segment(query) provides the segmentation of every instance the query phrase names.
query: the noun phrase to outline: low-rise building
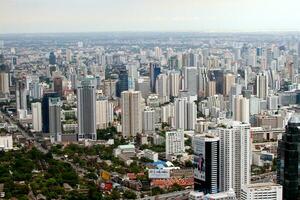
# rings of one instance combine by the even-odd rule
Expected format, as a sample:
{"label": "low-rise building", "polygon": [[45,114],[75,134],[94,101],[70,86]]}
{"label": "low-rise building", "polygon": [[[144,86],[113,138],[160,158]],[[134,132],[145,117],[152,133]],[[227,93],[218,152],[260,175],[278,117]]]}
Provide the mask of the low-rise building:
{"label": "low-rise building", "polygon": [[282,186],[278,184],[272,183],[257,183],[255,184],[243,185],[241,189],[241,200],[282,200],[282,196],[283,194],[282,190]]}

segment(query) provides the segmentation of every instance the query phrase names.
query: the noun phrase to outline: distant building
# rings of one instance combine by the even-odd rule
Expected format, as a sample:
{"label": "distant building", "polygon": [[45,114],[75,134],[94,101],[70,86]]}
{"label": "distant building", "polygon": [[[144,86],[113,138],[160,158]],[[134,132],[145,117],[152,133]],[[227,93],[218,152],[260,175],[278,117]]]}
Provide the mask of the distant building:
{"label": "distant building", "polygon": [[54,92],[48,92],[50,93],[46,93],[43,95],[42,104],[42,124],[43,126],[42,131],[45,133],[49,133],[49,98],[53,98],[58,97],[60,96],[56,93]]}
{"label": "distant building", "polygon": [[54,53],[55,52],[50,52],[49,57],[49,64],[51,65],[55,65],[56,63],[56,57]]}

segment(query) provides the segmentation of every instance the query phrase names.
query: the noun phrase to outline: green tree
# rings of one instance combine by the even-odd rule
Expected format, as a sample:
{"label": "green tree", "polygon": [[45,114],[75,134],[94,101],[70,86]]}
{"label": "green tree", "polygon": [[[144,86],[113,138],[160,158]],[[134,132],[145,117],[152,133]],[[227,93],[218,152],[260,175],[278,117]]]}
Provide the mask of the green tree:
{"label": "green tree", "polygon": [[137,196],[134,192],[130,190],[126,190],[123,194],[123,198],[128,199],[136,199],[137,197]]}

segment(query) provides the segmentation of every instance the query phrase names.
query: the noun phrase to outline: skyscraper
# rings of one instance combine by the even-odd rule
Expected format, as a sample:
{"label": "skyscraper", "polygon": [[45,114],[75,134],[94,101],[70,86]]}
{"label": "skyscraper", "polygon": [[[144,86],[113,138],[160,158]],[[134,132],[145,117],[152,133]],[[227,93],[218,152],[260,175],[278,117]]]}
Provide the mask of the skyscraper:
{"label": "skyscraper", "polygon": [[121,93],[124,91],[127,91],[128,89],[129,84],[128,81],[128,71],[126,70],[121,70],[119,74],[119,79],[117,83],[116,94],[117,97],[121,97]]}
{"label": "skyscraper", "polygon": [[195,187],[193,188],[197,191],[200,191],[206,193],[214,194],[219,192],[220,188],[219,187],[219,173],[220,175],[219,164],[220,159],[219,152],[219,138],[211,135],[196,135],[193,139],[194,161],[193,163],[194,169]]}
{"label": "skyscraper", "polygon": [[32,120],[33,130],[37,132],[41,132],[42,130],[42,114],[41,103],[39,102],[35,102],[37,103],[33,103],[31,104],[32,114]]}
{"label": "skyscraper", "polygon": [[298,113],[291,117],[287,124],[285,133],[283,135],[282,140],[280,140],[278,145],[277,172],[277,182],[283,186],[283,200],[299,200],[300,198],[300,139],[300,116]]}
{"label": "skyscraper", "polygon": [[121,97],[122,123],[122,136],[126,138],[133,137],[135,137],[137,133],[141,133],[142,129],[142,108],[143,110],[141,103],[142,99],[140,91],[125,91],[121,93]]}
{"label": "skyscraper", "polygon": [[27,94],[26,81],[26,77],[24,77],[20,78],[17,82],[16,87],[16,98],[17,110],[21,109],[22,110],[27,110]]}
{"label": "skyscraper", "polygon": [[145,107],[145,108],[142,113],[142,129],[144,133],[151,133],[155,132],[155,110],[149,107]]}
{"label": "skyscraper", "polygon": [[246,122],[244,123],[249,123],[249,119],[250,115],[249,108],[250,107],[249,103],[249,99],[246,98],[241,95],[234,95],[233,98],[233,106],[232,110],[233,114],[233,120],[237,121]]}
{"label": "skyscraper", "polygon": [[228,96],[230,93],[231,88],[235,83],[235,75],[229,73],[229,74],[224,75],[223,94],[224,96]]}
{"label": "skyscraper", "polygon": [[61,126],[61,102],[59,97],[50,97],[49,100],[49,127],[50,139],[52,143],[59,142],[61,142],[62,129]]}
{"label": "skyscraper", "polygon": [[42,124],[43,128],[42,129],[43,133],[49,133],[49,98],[53,98],[58,97],[60,96],[56,93],[54,92],[48,92],[43,95],[42,104]]}
{"label": "skyscraper", "polygon": [[55,65],[56,63],[56,57],[54,53],[55,52],[50,52],[49,57],[49,64],[51,65]]}
{"label": "skyscraper", "polygon": [[161,69],[158,63],[150,63],[150,88],[151,92],[155,92],[155,88],[156,80],[157,76],[161,73]]}
{"label": "skyscraper", "polygon": [[160,102],[162,104],[169,101],[169,87],[168,83],[169,85],[168,76],[165,74],[159,74],[156,80],[156,92],[159,96]]}
{"label": "skyscraper", "polygon": [[94,78],[92,77],[86,77],[85,79],[81,81],[81,85],[77,88],[77,106],[78,128],[79,132],[78,134],[78,138],[79,140],[86,139],[97,140],[96,127],[96,87],[94,83]]}
{"label": "skyscraper", "polygon": [[113,104],[109,102],[107,98],[103,97],[97,99],[96,104],[96,125],[97,129],[104,129],[108,127],[109,123],[112,123],[113,121]]}
{"label": "skyscraper", "polygon": [[197,115],[196,104],[192,101],[193,102],[188,101],[188,98],[184,97],[180,98],[176,98],[174,103],[175,105],[175,128],[178,129],[189,130],[193,130],[195,127],[196,119]]}
{"label": "skyscraper", "polygon": [[6,72],[0,72],[0,93],[3,94],[9,94],[9,74]]}
{"label": "skyscraper", "polygon": [[63,80],[62,76],[55,76],[53,79],[53,84],[54,92],[58,93],[61,98],[63,95]]}
{"label": "skyscraper", "polygon": [[255,83],[256,89],[255,87],[257,97],[264,99],[266,99],[268,95],[268,77],[266,73],[264,71],[263,73],[259,73],[256,77],[256,81]]}
{"label": "skyscraper", "polygon": [[198,75],[198,71],[197,67],[185,67],[183,72],[184,80],[184,89],[191,95],[197,95],[198,93]]}
{"label": "skyscraper", "polygon": [[250,124],[240,122],[236,121],[224,121],[223,127],[218,128],[218,132],[220,139],[220,191],[227,191],[231,188],[233,188],[238,198],[240,197],[241,186],[250,183],[250,161],[251,157],[250,132]]}

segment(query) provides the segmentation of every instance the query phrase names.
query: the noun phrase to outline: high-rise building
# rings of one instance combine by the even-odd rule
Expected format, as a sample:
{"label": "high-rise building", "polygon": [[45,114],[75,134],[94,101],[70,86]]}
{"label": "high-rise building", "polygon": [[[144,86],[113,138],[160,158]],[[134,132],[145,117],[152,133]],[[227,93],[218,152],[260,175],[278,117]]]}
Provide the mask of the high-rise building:
{"label": "high-rise building", "polygon": [[56,63],[56,57],[54,53],[55,52],[50,52],[49,59],[49,64],[51,65],[55,65]]}
{"label": "high-rise building", "polygon": [[180,98],[176,98],[174,103],[175,105],[175,128],[177,129],[190,130],[194,130],[196,121],[197,114],[197,110],[196,105],[193,101],[189,101],[188,98],[184,97]]}
{"label": "high-rise building", "polygon": [[170,71],[168,75],[169,77],[169,88],[170,96],[173,97],[177,97],[179,93],[180,79],[180,75],[179,73],[175,71],[171,71],[171,73]]}
{"label": "high-rise building", "polygon": [[268,95],[268,76],[264,71],[263,73],[259,73],[256,77],[256,81],[255,83],[256,89],[255,87],[257,97],[264,99],[266,99]]}
{"label": "high-rise building", "polygon": [[114,99],[116,96],[116,89],[117,81],[112,79],[108,79],[110,80],[104,80],[104,92],[105,96],[106,96],[111,99]]}
{"label": "high-rise building", "polygon": [[206,96],[206,92],[207,86],[209,79],[208,81],[207,69],[205,67],[201,67],[199,68],[198,69],[198,95],[203,97]]}
{"label": "high-rise building", "polygon": [[128,89],[128,71],[126,70],[121,70],[119,74],[119,79],[117,83],[116,94],[117,97],[121,97],[121,93],[124,91],[127,91]]}
{"label": "high-rise building", "polygon": [[3,94],[9,94],[9,74],[6,72],[0,72],[0,93]]}
{"label": "high-rise building", "polygon": [[183,71],[184,83],[184,89],[191,95],[197,95],[198,93],[198,71],[197,67],[185,67]]}
{"label": "high-rise building", "polygon": [[280,140],[278,145],[277,176],[277,182],[283,186],[283,200],[299,200],[300,198],[300,151],[300,115],[297,113],[290,118],[286,127],[286,130],[282,137],[282,140]]}
{"label": "high-rise building", "polygon": [[153,92],[155,92],[155,88],[156,80],[157,76],[161,73],[161,69],[158,63],[150,63],[150,88],[151,92],[155,93]]}
{"label": "high-rise building", "polygon": [[81,140],[86,139],[97,140],[96,127],[96,88],[93,77],[86,77],[85,79],[81,81],[81,85],[77,88],[77,108],[78,128],[79,132],[78,135],[78,139]]}
{"label": "high-rise building", "polygon": [[178,157],[176,156],[181,155],[185,152],[184,143],[184,134],[183,130],[179,130],[175,131],[170,131],[166,132],[166,144],[165,142],[166,150],[166,158],[170,160],[172,156]]}
{"label": "high-rise building", "polygon": [[157,76],[156,83],[156,94],[158,94],[160,101],[161,105],[162,104],[169,101],[170,97],[169,99],[169,84],[168,86],[169,82],[168,77],[166,74],[160,74]]}
{"label": "high-rise building", "polygon": [[243,185],[241,189],[241,200],[282,200],[282,186],[278,184],[272,183],[257,183],[255,184]]}
{"label": "high-rise building", "polygon": [[63,80],[62,76],[55,76],[53,79],[53,84],[54,92],[58,93],[61,98],[63,95]]}
{"label": "high-rise building", "polygon": [[121,93],[121,97],[122,123],[122,136],[126,138],[133,137],[134,137],[138,134],[136,133],[141,133],[142,129],[142,100],[141,93],[138,91],[125,91]]}
{"label": "high-rise building", "polygon": [[27,110],[27,88],[26,77],[23,77],[17,81],[16,88],[16,100],[17,110]]}
{"label": "high-rise building", "polygon": [[246,122],[244,123],[249,123],[249,119],[250,115],[249,110],[249,99],[246,98],[241,95],[240,95],[235,96],[234,94],[233,99],[233,106],[232,110],[233,114],[233,120],[237,121]]}
{"label": "high-rise building", "polygon": [[39,102],[35,102],[37,103],[33,103],[31,104],[32,114],[32,120],[33,130],[36,132],[41,132],[42,130],[42,112],[41,103]]}
{"label": "high-rise building", "polygon": [[225,121],[222,123],[223,127],[218,128],[218,133],[220,140],[220,191],[226,191],[233,188],[236,193],[238,199],[240,197],[241,185],[250,184],[250,172],[251,152],[250,137],[251,139],[250,130],[250,124],[240,122],[236,121]]}
{"label": "high-rise building", "polygon": [[228,96],[230,93],[231,88],[235,83],[235,75],[234,75],[230,73],[225,75],[224,75],[223,94],[224,96]]}
{"label": "high-rise building", "polygon": [[54,92],[48,92],[43,95],[42,104],[42,123],[43,127],[42,129],[43,133],[49,133],[49,98],[53,98],[58,97],[60,96],[56,93]]}
{"label": "high-rise building", "polygon": [[101,98],[96,101],[96,125],[97,129],[104,129],[108,127],[109,123],[112,123],[113,121],[113,104],[109,102],[107,98]]}
{"label": "high-rise building", "polygon": [[61,102],[59,97],[55,97],[55,98],[50,97],[49,100],[49,125],[50,141],[53,143],[62,141],[61,138],[62,133],[61,122]]}
{"label": "high-rise building", "polygon": [[219,138],[211,135],[206,135],[197,135],[193,137],[194,163],[193,161],[194,171],[195,187],[193,188],[197,191],[200,191],[206,194],[208,193],[211,194],[218,193],[220,189],[219,186],[219,172],[220,174],[219,165]]}
{"label": "high-rise building", "polygon": [[155,132],[155,110],[149,107],[145,107],[142,113],[142,129],[144,133],[151,133]]}

